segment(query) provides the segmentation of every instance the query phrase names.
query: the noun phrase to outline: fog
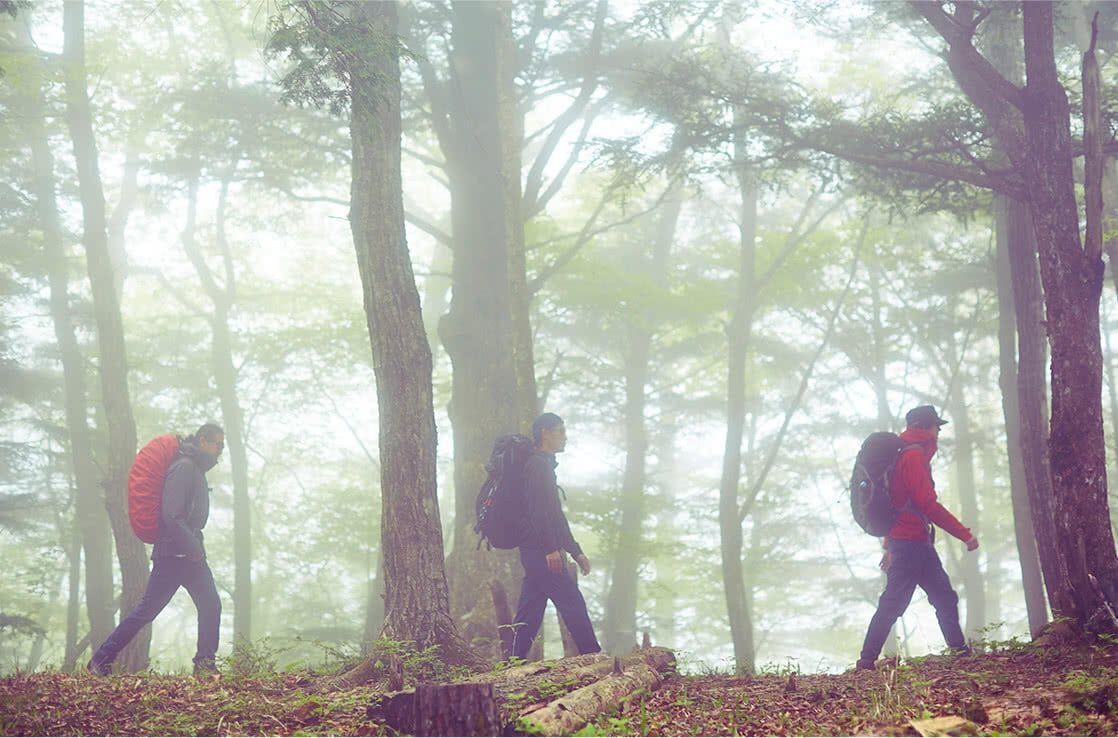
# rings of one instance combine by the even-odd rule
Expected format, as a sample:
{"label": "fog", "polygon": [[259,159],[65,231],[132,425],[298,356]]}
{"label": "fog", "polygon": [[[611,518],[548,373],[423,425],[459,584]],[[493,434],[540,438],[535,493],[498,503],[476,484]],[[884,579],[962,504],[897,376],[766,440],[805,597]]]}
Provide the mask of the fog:
{"label": "fog", "polygon": [[[643,639],[677,650],[681,671],[844,670],[853,666],[882,587],[881,544],[852,520],[847,484],[860,443],[873,430],[903,430],[906,409],[932,403],[948,421],[931,467],[940,501],[982,540],[977,552],[940,530],[935,545],[959,594],[961,618],[972,643],[1030,637],[1013,495],[1016,428],[1007,433],[1003,354],[1016,344],[999,274],[997,192],[972,179],[938,179],[926,162],[1000,161],[987,129],[939,57],[944,40],[903,4],[597,2],[531,4],[417,2],[400,4],[402,171],[405,235],[431,353],[438,519],[452,619],[487,659],[496,653],[489,580],[504,582],[514,607],[521,573],[514,554],[478,550],[472,509],[493,438],[527,430],[538,411],[559,413],[570,437],[556,468],[572,530],[594,567],[578,582],[605,650],[623,654]],[[225,453],[207,477],[213,493],[204,544],[223,604],[219,658],[256,658],[279,669],[351,662],[382,632],[385,552],[381,416],[364,286],[350,223],[353,148],[346,86],[324,50],[342,37],[306,33],[307,8],[332,8],[348,19],[349,5],[279,1],[84,2],[84,66],[92,139],[82,137],[62,3],[43,0],[0,15],[0,136],[5,172],[0,198],[0,662],[0,672],[81,667],[119,616],[123,557],[146,563],[150,551],[109,519],[127,493],[112,470],[157,434],[190,434],[207,420],[226,428]],[[169,673],[189,668],[197,629],[191,599],[181,590],[153,624],[149,666]],[[945,648],[932,607],[919,591],[886,650],[916,656]],[[1114,437],[1114,299],[1108,286],[1101,299],[1104,430]],[[1057,59],[1076,95],[1083,17],[1067,8],[1058,16]],[[564,654],[553,608],[548,607],[543,655]],[[100,242],[114,286],[94,281]],[[744,610],[727,599],[726,574],[742,588]],[[747,623],[748,637],[734,642],[730,620]],[[999,10],[981,28],[1014,20]]]}

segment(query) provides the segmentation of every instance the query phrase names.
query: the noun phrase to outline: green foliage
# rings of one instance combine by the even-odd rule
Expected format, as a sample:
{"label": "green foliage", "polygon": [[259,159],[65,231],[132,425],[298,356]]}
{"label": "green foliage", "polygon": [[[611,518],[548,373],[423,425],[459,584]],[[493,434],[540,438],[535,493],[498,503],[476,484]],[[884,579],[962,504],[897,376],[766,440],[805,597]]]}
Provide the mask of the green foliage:
{"label": "green foliage", "polygon": [[758,670],[758,674],[762,676],[786,677],[801,673],[800,667],[797,661],[792,658],[787,658],[783,663],[769,662],[764,664]]}
{"label": "green foliage", "polygon": [[381,639],[372,643],[372,651],[378,668],[385,668],[387,657],[394,656],[401,660],[406,680],[410,683],[448,682],[457,680],[471,673],[467,667],[446,664],[439,656],[440,647],[436,644],[421,650],[417,650],[414,643],[389,639]]}
{"label": "green foliage", "polygon": [[249,641],[245,639],[239,639],[234,642],[232,651],[230,655],[221,659],[219,663],[223,672],[235,677],[246,678],[252,678],[275,674],[277,670],[278,659],[283,649],[275,646],[267,637],[256,641]]}
{"label": "green foliage", "polygon": [[[632,335],[652,333],[644,417],[648,443],[638,620],[658,642],[680,647],[681,668],[712,676],[734,674],[721,584],[716,495],[725,430],[726,324],[741,273],[740,195],[730,147],[740,132],[759,188],[756,311],[746,376],[747,416],[741,503],[769,457],[794,390],[855,260],[860,264],[836,334],[742,527],[759,661],[794,652],[805,663],[842,669],[856,649],[879,591],[873,542],[852,538],[838,493],[849,470],[850,444],[876,424],[898,420],[906,403],[964,394],[977,433],[984,562],[997,569],[1007,633],[1022,633],[997,374],[996,309],[985,194],[911,173],[885,172],[806,151],[811,143],[867,154],[989,162],[989,139],[940,64],[897,30],[921,30],[902,6],[781,8],[780,14],[813,16],[797,36],[824,26],[842,41],[832,51],[821,44],[823,80],[817,89],[791,67],[754,58],[766,45],[747,33],[728,50],[713,50],[721,22],[736,23],[733,7],[719,20],[694,3],[649,2],[606,20],[600,57],[586,56],[596,3],[515,4],[518,104],[527,114],[527,156],[538,150],[550,127],[549,109],[565,106],[583,69],[598,65],[593,99],[604,117],[586,121],[585,141],[572,147],[571,181],[525,228],[530,276],[543,275],[583,239],[566,265],[536,285],[531,315],[540,390],[578,433],[564,459],[572,523],[596,568],[581,584],[598,623],[618,538],[618,494],[626,449],[623,398]],[[229,655],[225,669],[242,681],[293,668],[332,668],[354,663],[365,634],[366,604],[377,601],[380,514],[374,381],[346,211],[349,144],[343,122],[314,111],[277,108],[275,100],[346,113],[354,67],[396,40],[368,43],[349,3],[296,1],[271,4],[267,30],[258,7],[234,3],[111,3],[87,15],[87,46],[105,193],[132,269],[121,292],[135,415],[141,439],[222,413],[210,371],[213,313],[199,307],[202,286],[181,248],[190,178],[199,177],[195,235],[207,261],[223,277],[222,239],[230,245],[230,330],[248,448],[256,642]],[[9,185],[0,189],[0,426],[0,484],[43,507],[0,519],[1,602],[44,628],[42,663],[63,663],[73,545],[69,450],[42,255],[43,228],[29,161],[30,120],[14,92],[43,91],[46,135],[55,159],[70,291],[85,366],[96,461],[103,469],[106,449],[78,201],[54,57],[4,50],[0,124]],[[405,103],[414,122],[403,143],[414,156],[406,197],[440,228],[450,223],[428,100],[414,68],[405,70]],[[225,461],[209,474],[214,493],[206,547],[223,594],[235,580],[230,469]],[[158,663],[183,669],[193,648],[193,608],[182,594],[154,624]],[[653,274],[651,250],[668,176],[680,174],[688,183],[682,214],[661,279]],[[436,67],[451,42],[450,6],[421,3],[406,8]],[[6,631],[0,670],[26,669],[37,635]],[[944,498],[953,511],[955,435],[949,431],[936,462]],[[919,599],[908,615],[929,620],[910,644],[915,653],[940,647],[931,613]],[[446,388],[438,406],[440,479],[451,480]],[[45,52],[57,30],[50,3],[34,7],[35,34]],[[1027,647],[989,632],[975,649],[1014,653]],[[404,652],[418,675],[450,674],[428,657]],[[829,215],[788,255],[786,242],[822,213]],[[131,206],[125,161],[140,166]],[[440,261],[418,248],[417,272]],[[189,308],[169,296],[168,283],[194,300]],[[437,382],[452,385],[444,354]],[[779,676],[791,666],[770,663],[761,670]],[[450,531],[453,505],[442,505],[443,525]],[[262,38],[267,40],[270,70],[259,59]],[[216,204],[227,186],[221,232]],[[917,63],[893,63],[899,47]],[[914,215],[943,206],[952,216]]]}
{"label": "green foliage", "polygon": [[992,637],[998,632],[1005,627],[1005,623],[991,623],[979,631],[968,643],[975,653],[1009,652],[1033,648],[1032,643],[1018,636],[1000,640]]}
{"label": "green foliage", "polygon": [[287,0],[269,20],[270,35],[264,51],[271,58],[283,58],[288,65],[282,79],[282,102],[299,106],[327,107],[333,115],[343,115],[354,100],[355,87],[362,84],[381,85],[384,81],[373,70],[368,60],[379,54],[400,53],[399,41],[394,37],[381,38],[368,23],[368,13],[361,2],[350,0]]}
{"label": "green foliage", "polygon": [[517,735],[544,735],[543,728],[534,722],[527,718],[522,717],[518,717],[515,723],[515,731]]}
{"label": "green foliage", "polygon": [[612,736],[629,734],[630,728],[630,722],[628,718],[609,717],[603,720],[601,724],[597,723],[589,723],[574,733],[573,736]]}

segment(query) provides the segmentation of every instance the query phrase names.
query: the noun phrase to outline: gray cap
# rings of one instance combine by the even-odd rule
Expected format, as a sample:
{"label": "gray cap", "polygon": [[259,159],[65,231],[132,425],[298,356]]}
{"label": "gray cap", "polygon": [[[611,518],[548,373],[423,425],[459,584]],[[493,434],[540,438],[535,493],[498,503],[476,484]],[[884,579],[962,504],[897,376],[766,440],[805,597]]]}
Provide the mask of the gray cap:
{"label": "gray cap", "polygon": [[949,423],[938,415],[934,407],[930,405],[922,405],[910,409],[906,414],[905,418],[908,426],[930,428],[934,426],[940,426]]}

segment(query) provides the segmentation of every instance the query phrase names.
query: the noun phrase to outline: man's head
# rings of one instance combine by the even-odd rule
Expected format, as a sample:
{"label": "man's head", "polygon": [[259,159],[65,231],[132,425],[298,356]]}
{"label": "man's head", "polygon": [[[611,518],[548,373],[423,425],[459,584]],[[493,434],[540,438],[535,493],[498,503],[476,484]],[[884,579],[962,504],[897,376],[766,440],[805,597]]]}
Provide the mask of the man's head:
{"label": "man's head", "polygon": [[566,434],[564,422],[559,416],[553,413],[543,413],[535,419],[532,425],[533,438],[536,448],[547,453],[558,453],[564,450],[566,442]]}
{"label": "man's head", "polygon": [[940,417],[933,406],[929,405],[922,405],[913,408],[906,413],[906,422],[909,428],[920,428],[933,430],[938,432],[941,426],[948,422]]}
{"label": "man's head", "polygon": [[224,432],[221,427],[213,423],[204,423],[193,436],[195,445],[207,456],[212,460],[211,467],[216,463],[224,448]]}

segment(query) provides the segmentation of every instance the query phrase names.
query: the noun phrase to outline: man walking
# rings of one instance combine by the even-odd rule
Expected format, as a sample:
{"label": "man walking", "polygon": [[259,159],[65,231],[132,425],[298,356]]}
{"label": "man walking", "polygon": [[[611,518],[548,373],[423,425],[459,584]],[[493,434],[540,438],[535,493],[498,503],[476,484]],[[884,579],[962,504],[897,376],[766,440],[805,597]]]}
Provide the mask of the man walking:
{"label": "man walking", "polygon": [[532,431],[535,450],[525,463],[525,497],[527,509],[527,529],[524,542],[519,548],[524,577],[514,623],[513,656],[525,660],[542,623],[548,599],[554,603],[581,654],[595,653],[601,650],[588,615],[585,601],[575,581],[567,572],[566,553],[571,553],[584,576],[590,572],[590,562],[571,533],[568,521],[562,509],[556,475],[556,454],[564,451],[567,437],[563,419],[552,413],[543,413],[533,422]]}
{"label": "man walking", "polygon": [[929,462],[937,451],[940,429],[946,423],[929,404],[912,408],[906,415],[906,430],[899,435],[904,445],[917,447],[903,450],[896,464],[890,485],[891,501],[900,514],[884,540],[886,551],[881,564],[887,575],[886,585],[870,623],[856,668],[872,670],[893,625],[906,610],[917,585],[923,589],[934,609],[946,643],[956,653],[969,654],[958,615],[958,597],[934,548],[934,524],[964,542],[969,552],[979,547],[977,538],[938,502]]}
{"label": "man walking", "polygon": [[160,514],[159,532],[152,551],[153,566],[142,600],[120,623],[95,653],[87,666],[88,671],[102,676],[110,674],[112,662],[139,630],[152,621],[163,610],[180,587],[185,587],[196,607],[198,615],[197,649],[193,661],[195,674],[216,673],[215,658],[218,645],[221,606],[212,573],[206,561],[202,530],[207,522],[210,502],[205,473],[215,465],[224,448],[224,432],[218,425],[206,423],[192,436],[183,439],[177,456],[168,469],[164,483]]}

